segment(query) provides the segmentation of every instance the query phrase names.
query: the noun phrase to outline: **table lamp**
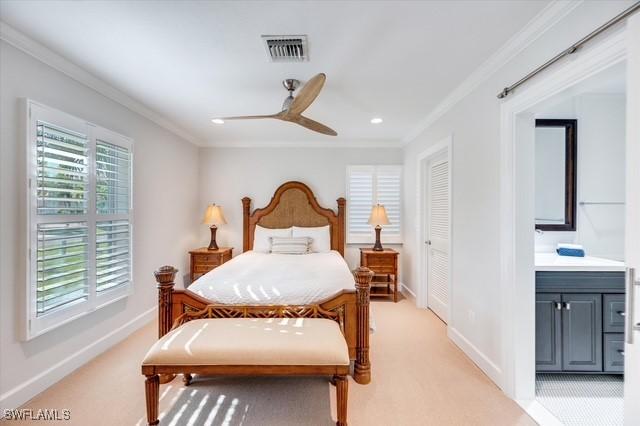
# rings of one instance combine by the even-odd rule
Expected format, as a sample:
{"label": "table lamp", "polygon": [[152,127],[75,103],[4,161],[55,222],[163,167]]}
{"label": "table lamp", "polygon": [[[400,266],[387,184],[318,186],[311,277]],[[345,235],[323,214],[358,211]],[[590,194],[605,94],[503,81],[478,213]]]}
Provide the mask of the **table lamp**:
{"label": "table lamp", "polygon": [[389,220],[387,216],[386,211],[384,206],[380,204],[375,204],[372,208],[368,223],[375,226],[376,238],[375,244],[373,247],[373,251],[384,251],[380,241],[381,225],[386,225],[390,224]]}
{"label": "table lamp", "polygon": [[213,204],[208,205],[204,216],[203,223],[210,225],[211,237],[210,243],[207,250],[217,250],[218,246],[216,242],[216,237],[217,225],[225,224],[227,223],[223,213],[222,207]]}

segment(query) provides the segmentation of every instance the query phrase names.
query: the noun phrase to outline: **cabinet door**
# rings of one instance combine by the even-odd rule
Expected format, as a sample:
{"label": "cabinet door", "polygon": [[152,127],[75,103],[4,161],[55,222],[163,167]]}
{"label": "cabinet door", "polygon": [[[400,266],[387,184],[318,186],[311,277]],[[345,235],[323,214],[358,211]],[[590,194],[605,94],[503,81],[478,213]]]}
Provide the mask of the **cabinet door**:
{"label": "cabinet door", "polygon": [[564,306],[562,312],[562,327],[563,371],[602,371],[602,294],[563,294],[562,299]]}
{"label": "cabinet door", "polygon": [[561,347],[561,295],[553,293],[537,293],[536,298],[536,371],[558,371],[562,370]]}

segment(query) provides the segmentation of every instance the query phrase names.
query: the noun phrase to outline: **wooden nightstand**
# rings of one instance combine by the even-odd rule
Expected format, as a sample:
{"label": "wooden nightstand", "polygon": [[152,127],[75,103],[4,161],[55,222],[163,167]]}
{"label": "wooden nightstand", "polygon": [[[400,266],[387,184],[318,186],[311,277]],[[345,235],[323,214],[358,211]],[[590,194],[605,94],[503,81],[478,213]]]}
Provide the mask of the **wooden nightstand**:
{"label": "wooden nightstand", "polygon": [[226,247],[222,247],[216,250],[210,250],[205,247],[190,251],[190,280],[192,284],[196,279],[213,269],[223,264],[232,258],[232,252],[233,248]]}
{"label": "wooden nightstand", "polygon": [[360,265],[371,269],[374,273],[370,295],[373,297],[380,296],[393,296],[394,302],[397,302],[398,294],[398,261],[399,253],[392,249],[385,249],[382,251],[375,251],[369,248],[360,248]]}

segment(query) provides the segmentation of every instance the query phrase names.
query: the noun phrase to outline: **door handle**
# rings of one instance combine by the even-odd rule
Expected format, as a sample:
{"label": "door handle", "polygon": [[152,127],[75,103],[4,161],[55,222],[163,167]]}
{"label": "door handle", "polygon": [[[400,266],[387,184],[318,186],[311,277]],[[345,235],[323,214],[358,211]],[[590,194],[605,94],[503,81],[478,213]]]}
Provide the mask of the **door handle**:
{"label": "door handle", "polygon": [[562,308],[562,303],[560,302],[555,302],[555,305],[557,310],[561,310]]}
{"label": "door handle", "polygon": [[571,306],[570,302],[565,302],[565,309],[567,310],[571,310]]}
{"label": "door handle", "polygon": [[431,240],[428,240],[424,242],[426,243],[424,244],[431,245]]}

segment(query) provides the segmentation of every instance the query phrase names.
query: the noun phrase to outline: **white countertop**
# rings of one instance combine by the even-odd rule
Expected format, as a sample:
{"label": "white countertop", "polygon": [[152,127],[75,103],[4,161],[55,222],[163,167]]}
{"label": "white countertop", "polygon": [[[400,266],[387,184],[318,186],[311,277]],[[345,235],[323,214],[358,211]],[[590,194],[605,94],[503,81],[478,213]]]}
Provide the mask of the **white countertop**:
{"label": "white countertop", "polygon": [[625,271],[625,265],[623,262],[601,258],[593,257],[580,257],[560,256],[556,253],[537,253],[535,255],[535,270],[538,271]]}

